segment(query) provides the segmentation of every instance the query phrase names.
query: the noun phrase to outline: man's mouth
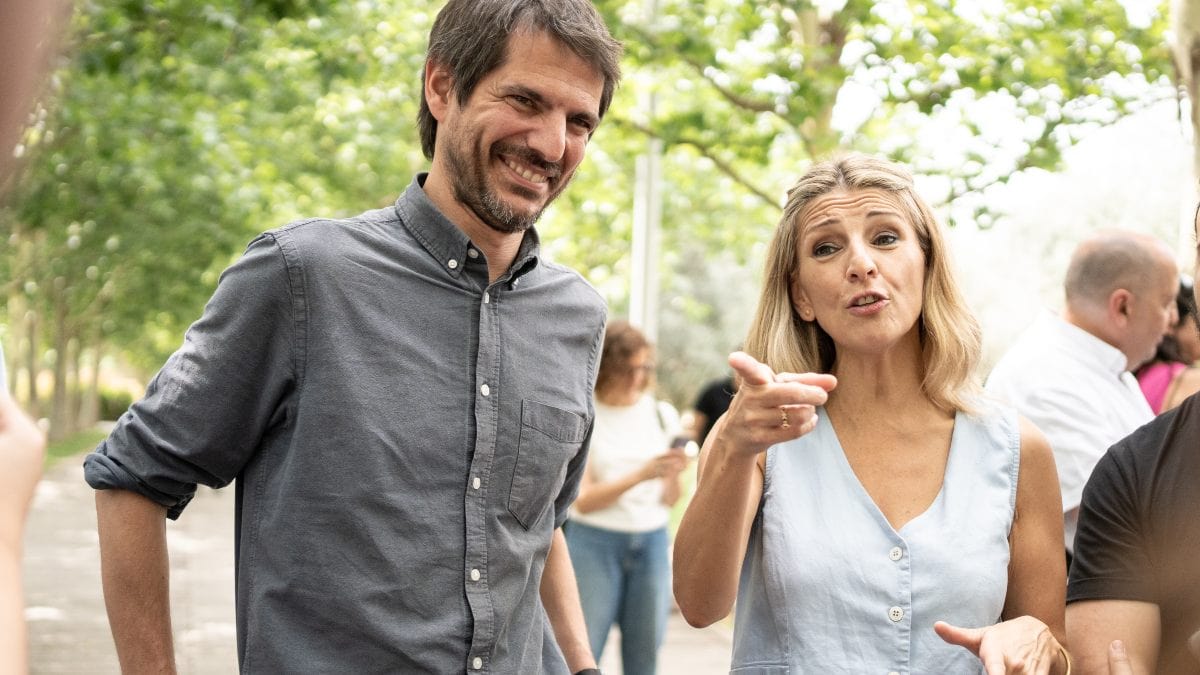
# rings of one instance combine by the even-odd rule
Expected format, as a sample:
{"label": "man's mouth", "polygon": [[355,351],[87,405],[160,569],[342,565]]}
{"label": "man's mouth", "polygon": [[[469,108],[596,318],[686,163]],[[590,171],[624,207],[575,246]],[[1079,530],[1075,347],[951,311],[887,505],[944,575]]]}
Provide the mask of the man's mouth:
{"label": "man's mouth", "polygon": [[548,176],[536,173],[527,168],[523,167],[512,160],[502,157],[502,161],[512,170],[526,180],[535,183],[545,183],[549,180]]}

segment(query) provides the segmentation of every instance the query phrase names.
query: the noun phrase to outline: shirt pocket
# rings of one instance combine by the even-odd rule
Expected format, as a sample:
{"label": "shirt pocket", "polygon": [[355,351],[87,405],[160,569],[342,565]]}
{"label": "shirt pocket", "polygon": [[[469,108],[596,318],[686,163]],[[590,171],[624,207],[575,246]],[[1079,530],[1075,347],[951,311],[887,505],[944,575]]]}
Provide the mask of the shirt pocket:
{"label": "shirt pocket", "polygon": [[584,418],[575,413],[527,399],[522,402],[521,427],[508,503],[509,512],[528,530],[540,519],[561,490],[569,462],[578,452],[585,438],[586,428]]}

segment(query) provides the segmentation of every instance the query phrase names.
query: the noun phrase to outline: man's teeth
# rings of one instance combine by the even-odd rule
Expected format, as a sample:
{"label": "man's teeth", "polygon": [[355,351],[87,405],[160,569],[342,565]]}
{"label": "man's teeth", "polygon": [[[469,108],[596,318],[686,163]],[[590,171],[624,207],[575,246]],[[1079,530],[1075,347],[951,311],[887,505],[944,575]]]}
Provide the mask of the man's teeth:
{"label": "man's teeth", "polygon": [[510,161],[506,160],[505,163],[509,168],[520,175],[527,180],[537,183],[543,183],[547,181],[547,177],[532,172]]}

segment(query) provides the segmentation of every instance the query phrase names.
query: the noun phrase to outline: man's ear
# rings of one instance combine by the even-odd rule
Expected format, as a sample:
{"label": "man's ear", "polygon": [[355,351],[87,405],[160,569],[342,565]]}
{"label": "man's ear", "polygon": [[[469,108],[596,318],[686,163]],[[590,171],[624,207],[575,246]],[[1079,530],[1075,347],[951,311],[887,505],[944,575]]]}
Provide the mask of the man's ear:
{"label": "man's ear", "polygon": [[424,91],[425,97],[431,114],[438,122],[442,122],[452,102],[454,96],[452,75],[450,69],[430,60],[425,63]]}
{"label": "man's ear", "polygon": [[1133,293],[1126,289],[1118,288],[1111,292],[1108,301],[1108,312],[1110,320],[1115,322],[1119,325],[1125,325],[1129,320],[1132,311],[1133,297]]}

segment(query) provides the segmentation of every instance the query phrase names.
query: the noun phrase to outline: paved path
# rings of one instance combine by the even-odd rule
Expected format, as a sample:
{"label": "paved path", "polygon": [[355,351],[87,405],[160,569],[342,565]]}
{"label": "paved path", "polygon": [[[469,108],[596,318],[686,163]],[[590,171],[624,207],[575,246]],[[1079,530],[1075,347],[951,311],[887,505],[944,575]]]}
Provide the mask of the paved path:
{"label": "paved path", "polygon": [[[106,675],[120,673],[103,606],[99,576],[99,556],[92,490],[82,481],[81,457],[64,460],[47,473],[37,491],[28,522],[24,562],[26,613],[30,636],[32,674]],[[216,675],[237,673],[233,613],[233,490],[212,491],[202,488],[180,520],[167,524],[171,558],[173,624],[180,675]],[[659,675],[714,675],[727,672],[732,638],[724,626],[698,630],[689,627],[676,613],[672,615],[660,661]],[[607,675],[621,675],[615,634],[600,664]]]}

